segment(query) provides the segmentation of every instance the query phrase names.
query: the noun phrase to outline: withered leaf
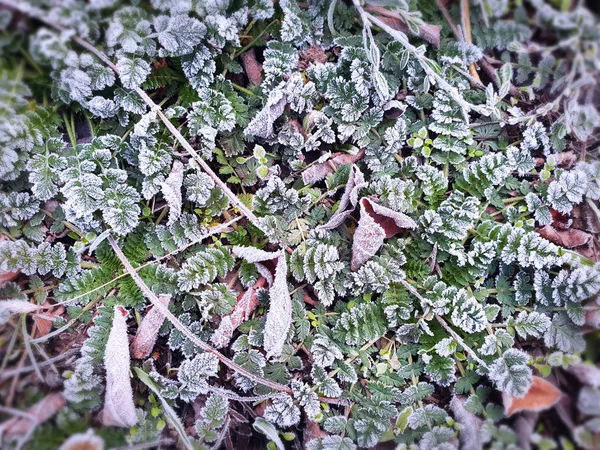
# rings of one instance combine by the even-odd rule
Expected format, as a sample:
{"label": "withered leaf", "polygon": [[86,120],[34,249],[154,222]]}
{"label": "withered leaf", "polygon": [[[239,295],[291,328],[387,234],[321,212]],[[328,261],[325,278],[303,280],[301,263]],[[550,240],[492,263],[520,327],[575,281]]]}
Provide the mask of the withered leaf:
{"label": "withered leaf", "polygon": [[409,217],[404,214],[378,204],[367,197],[363,197],[360,201],[360,209],[361,213],[359,222],[353,238],[351,270],[355,271],[376,254],[383,243],[385,238],[389,238],[407,229],[413,229],[417,227],[416,223]]}
{"label": "withered leaf", "polygon": [[244,258],[249,262],[256,264],[261,274],[270,274],[272,281],[269,292],[270,298],[270,306],[266,318],[264,334],[264,346],[268,357],[280,355],[292,322],[292,303],[287,284],[287,264],[285,255],[283,251],[273,252],[267,252],[251,247],[243,247],[235,246],[232,251],[237,255]]}
{"label": "withered leaf", "polygon": [[534,376],[532,384],[529,390],[524,397],[520,398],[513,397],[505,393],[502,396],[506,414],[509,416],[520,411],[542,411],[552,408],[560,399],[563,393],[553,385],[540,377]]}
{"label": "withered leaf", "polygon": [[129,373],[130,369],[130,359],[126,320],[127,312],[123,307],[117,305],[114,309],[114,314],[112,326],[106,346],[104,360],[104,364],[106,372],[106,388],[104,408],[102,416],[102,421],[105,426],[131,427],[137,423],[137,419]]}
{"label": "withered leaf", "polygon": [[365,153],[364,149],[362,149],[355,155],[340,152],[332,154],[328,160],[324,162],[312,165],[302,172],[302,179],[305,184],[313,184],[326,178],[330,174],[334,173],[339,166],[348,164],[352,164],[361,159]]}
{"label": "withered leaf", "polygon": [[[131,357],[135,359],[143,359],[148,357],[154,347],[160,329],[164,321],[164,316],[157,308],[153,307],[146,315],[142,321],[138,329],[135,337],[130,347]],[[158,298],[164,305],[168,307],[170,300],[170,296],[166,295],[160,295]]]}
{"label": "withered leaf", "polygon": [[566,248],[576,248],[590,243],[593,238],[592,235],[584,231],[574,228],[562,230],[554,228],[552,225],[547,225],[537,230],[540,235],[546,239],[556,244]]}
{"label": "withered leaf", "polygon": [[30,429],[48,420],[61,409],[65,406],[66,400],[61,393],[50,393],[41,400],[26,411],[27,414],[35,418],[37,423],[26,417],[16,417],[7,421],[0,425],[0,431],[3,430],[8,435],[24,435],[28,433]]}
{"label": "withered leaf", "polygon": [[251,314],[260,303],[256,296],[256,291],[266,284],[266,279],[262,276],[256,283],[245,292],[238,297],[236,305],[232,313],[221,318],[221,323],[211,338],[212,343],[218,348],[226,346],[231,340],[234,330],[243,322],[249,318]]}

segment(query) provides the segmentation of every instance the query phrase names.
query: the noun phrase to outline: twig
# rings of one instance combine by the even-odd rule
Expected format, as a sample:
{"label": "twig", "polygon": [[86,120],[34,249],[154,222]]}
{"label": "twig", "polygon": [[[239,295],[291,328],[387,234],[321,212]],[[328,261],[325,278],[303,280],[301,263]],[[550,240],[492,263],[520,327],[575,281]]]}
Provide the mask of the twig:
{"label": "twig", "polygon": [[[42,368],[68,358],[73,355],[77,354],[80,350],[72,348],[65,352],[60,354],[38,364],[38,368]],[[0,374],[0,381],[4,381],[4,380],[16,375],[27,373],[35,370],[34,366],[28,366],[19,368],[7,370]]]}
{"label": "twig", "polygon": [[436,3],[438,7],[441,11],[452,30],[456,38],[460,41],[462,40],[462,36],[460,32],[456,26],[454,22],[442,0],[436,0]]}
{"label": "twig", "polygon": [[214,386],[209,385],[207,389],[212,392],[216,393],[231,400],[242,402],[258,402],[275,398],[280,397],[286,395],[284,393],[280,394],[268,394],[257,396],[241,396],[232,391],[222,388]]}
{"label": "twig", "polygon": [[[131,265],[112,236],[108,236],[108,240],[115,253],[122,263],[136,284],[144,294],[159,311],[185,336],[194,344],[203,350],[214,355],[225,365],[242,375],[258,383],[273,389],[290,394],[293,394],[291,389],[285,386],[259,376],[249,371],[225,356],[192,333],[186,326],[179,321],[157,297],[147,285],[140,277]],[[319,397],[320,400],[332,404],[345,405],[345,401],[341,399],[323,397]]]}
{"label": "twig", "polygon": [[32,349],[30,341],[30,337],[27,330],[26,321],[26,314],[22,314],[21,316],[22,330],[25,347],[34,368],[36,374],[38,378],[41,382],[46,382],[42,374]]}

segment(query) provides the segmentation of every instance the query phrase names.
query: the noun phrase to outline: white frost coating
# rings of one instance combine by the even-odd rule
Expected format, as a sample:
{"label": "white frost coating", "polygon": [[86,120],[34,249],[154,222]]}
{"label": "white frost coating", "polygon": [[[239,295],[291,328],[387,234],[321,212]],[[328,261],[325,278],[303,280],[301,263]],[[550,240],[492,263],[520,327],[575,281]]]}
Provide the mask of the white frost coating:
{"label": "white frost coating", "polygon": [[455,421],[461,425],[459,436],[459,441],[462,449],[482,449],[482,444],[480,436],[480,430],[482,426],[482,421],[473,414],[466,410],[464,406],[465,400],[455,395],[450,402],[450,409],[454,416]]}
{"label": "white frost coating", "polygon": [[287,101],[283,89],[286,82],[282,82],[278,87],[270,92],[266,105],[263,108],[248,125],[244,132],[245,134],[257,137],[267,138],[273,135],[273,124],[284,112]]}
{"label": "white frost coating", "polygon": [[132,427],[137,423],[137,419],[129,374],[130,370],[130,362],[129,345],[125,317],[127,313],[122,306],[115,306],[112,326],[106,346],[104,361],[106,373],[106,385],[105,402],[102,417],[102,422],[106,426]]}
{"label": "white frost coating", "polygon": [[252,247],[234,246],[231,251],[239,257],[246,259],[250,263],[256,263],[273,260],[277,258],[281,255],[281,251],[275,252],[269,252]]}
{"label": "white frost coating", "polygon": [[271,304],[266,319],[264,335],[264,347],[267,352],[267,357],[280,355],[292,322],[292,304],[290,295],[287,284],[287,265],[285,255],[281,254],[278,260],[273,284],[270,290],[270,300]]}
{"label": "white frost coating", "polygon": [[5,324],[10,316],[23,313],[29,313],[39,309],[39,306],[28,302],[24,300],[13,300],[9,299],[9,300],[0,301],[0,325]]}
{"label": "white frost coating", "polygon": [[173,164],[171,172],[165,181],[161,183],[162,193],[169,206],[169,216],[167,226],[173,225],[180,216],[182,207],[182,194],[181,190],[183,182],[183,170],[184,166],[181,162],[176,160]]}
{"label": "white frost coating", "polygon": [[89,429],[86,433],[78,433],[71,436],[60,446],[59,450],[104,450],[104,440],[100,437],[94,434],[93,430]]}
{"label": "white frost coating", "polygon": [[287,264],[284,251],[272,252],[268,252],[251,247],[243,247],[237,246],[231,251],[251,263],[255,263],[257,267],[266,268],[261,262],[277,259],[277,263],[271,286],[269,291],[271,304],[267,314],[264,335],[264,347],[267,352],[267,357],[276,356],[280,355],[292,322],[292,304],[290,295],[287,284]]}

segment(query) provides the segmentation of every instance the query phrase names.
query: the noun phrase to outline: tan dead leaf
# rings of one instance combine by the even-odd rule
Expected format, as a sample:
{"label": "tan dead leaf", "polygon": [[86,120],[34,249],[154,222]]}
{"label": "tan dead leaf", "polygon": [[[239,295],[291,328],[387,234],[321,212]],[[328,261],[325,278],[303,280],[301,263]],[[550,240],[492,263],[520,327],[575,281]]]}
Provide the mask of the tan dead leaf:
{"label": "tan dead leaf", "polygon": [[122,306],[115,306],[112,326],[106,346],[104,360],[104,364],[106,372],[106,388],[104,408],[102,416],[102,423],[107,426],[131,427],[137,423],[137,419],[129,373],[130,373],[130,359],[126,320],[127,312]]}
{"label": "tan dead leaf", "polygon": [[376,254],[383,243],[385,238],[389,238],[407,229],[413,229],[417,227],[416,223],[409,217],[404,214],[378,204],[366,197],[360,200],[360,209],[361,213],[359,222],[353,238],[351,270],[355,271]]}
{"label": "tan dead leaf", "polygon": [[59,450],[104,450],[104,440],[100,437],[94,434],[93,430],[89,429],[86,433],[78,433],[71,436],[62,444]]}
{"label": "tan dead leaf", "polygon": [[16,417],[0,425],[0,430],[4,430],[7,435],[24,435],[28,433],[30,429],[48,420],[61,409],[65,406],[66,402],[64,396],[60,393],[50,393],[37,403],[25,412],[37,420],[35,422],[25,417]]}
{"label": "tan dead leaf", "polygon": [[222,317],[220,325],[211,338],[211,342],[218,348],[225,347],[230,341],[236,328],[243,322],[248,319],[259,304],[259,301],[256,296],[256,290],[262,288],[266,283],[266,279],[262,276],[256,283],[245,292],[238,296],[237,303],[232,313]]}
{"label": "tan dead leaf", "polygon": [[503,392],[503,401],[506,413],[509,416],[520,411],[533,411],[537,412],[549,409],[555,405],[561,399],[562,392],[553,385],[540,377],[534,376],[532,384],[526,395],[522,398],[513,397]]}
{"label": "tan dead leaf", "polygon": [[[164,320],[164,316],[156,307],[152,307],[146,315],[139,326],[135,337],[130,346],[130,353],[132,358],[137,359],[142,359],[146,358],[151,354],[157,339],[159,331],[163,324]],[[170,296],[166,295],[160,295],[158,298],[164,305],[168,307],[170,300]]]}
{"label": "tan dead leaf", "polygon": [[[280,355],[292,322],[292,303],[287,284],[287,263],[285,255],[282,250],[275,252],[268,252],[252,247],[245,247],[235,246],[232,250],[234,254],[246,259],[249,263],[254,263],[261,274],[266,278],[269,285],[270,306],[266,318],[264,333],[264,347],[267,352],[267,357]],[[271,283],[267,277],[273,278]]]}
{"label": "tan dead leaf", "polygon": [[589,244],[593,238],[592,235],[584,231],[574,228],[562,230],[557,229],[551,225],[546,225],[546,226],[537,230],[540,235],[546,239],[556,244],[566,248],[574,248]]}
{"label": "tan dead leaf", "polygon": [[328,160],[324,162],[315,164],[303,171],[302,176],[303,182],[306,184],[313,184],[321,180],[325,179],[327,175],[334,173],[339,166],[348,164],[352,164],[363,158],[365,153],[364,149],[362,149],[355,155],[340,152],[332,154]]}

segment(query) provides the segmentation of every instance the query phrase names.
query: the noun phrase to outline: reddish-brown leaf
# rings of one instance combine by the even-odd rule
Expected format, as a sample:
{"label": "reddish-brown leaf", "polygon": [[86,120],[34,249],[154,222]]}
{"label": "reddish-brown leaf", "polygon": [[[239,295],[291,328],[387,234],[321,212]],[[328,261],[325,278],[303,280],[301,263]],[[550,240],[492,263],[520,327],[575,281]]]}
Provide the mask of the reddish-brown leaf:
{"label": "reddish-brown leaf", "polygon": [[354,234],[352,251],[351,270],[356,270],[376,254],[383,243],[385,238],[389,238],[407,229],[414,229],[417,225],[412,219],[404,214],[378,204],[366,197],[359,200],[361,213],[357,229]]}
{"label": "reddish-brown leaf", "polygon": [[532,385],[526,395],[522,398],[513,397],[503,392],[503,401],[506,413],[509,416],[520,411],[542,411],[552,408],[560,399],[563,393],[553,385],[540,377],[534,376]]}
{"label": "reddish-brown leaf", "polygon": [[230,341],[233,335],[234,330],[242,323],[247,320],[259,304],[259,301],[256,296],[256,291],[266,285],[266,278],[261,277],[256,283],[245,292],[238,296],[237,303],[232,313],[222,317],[221,322],[218,328],[214,333],[211,340],[217,348],[225,347]]}
{"label": "reddish-brown leaf", "polygon": [[302,178],[305,184],[313,184],[321,180],[325,179],[327,175],[334,173],[339,166],[347,164],[352,164],[363,158],[365,151],[362,149],[355,155],[340,152],[332,154],[328,160],[322,163],[317,163],[303,171]]}
{"label": "reddish-brown leaf", "polygon": [[556,244],[566,248],[573,248],[582,246],[590,243],[593,238],[592,235],[581,230],[572,228],[570,229],[561,230],[557,229],[551,225],[546,225],[545,227],[537,229],[539,234],[546,239]]}
{"label": "reddish-brown leaf", "polygon": [[242,54],[241,53],[240,58],[249,82],[252,85],[257,85],[261,84],[262,80],[262,72],[263,66],[258,61],[256,56],[255,49],[252,47]]}
{"label": "reddish-brown leaf", "polygon": [[[130,353],[132,358],[137,359],[142,359],[146,358],[150,355],[155,344],[160,329],[164,321],[164,316],[157,308],[153,307],[146,315],[142,321],[138,329],[135,337],[130,346]],[[170,301],[170,296],[165,295],[161,295],[157,298],[166,306],[168,306]]]}

